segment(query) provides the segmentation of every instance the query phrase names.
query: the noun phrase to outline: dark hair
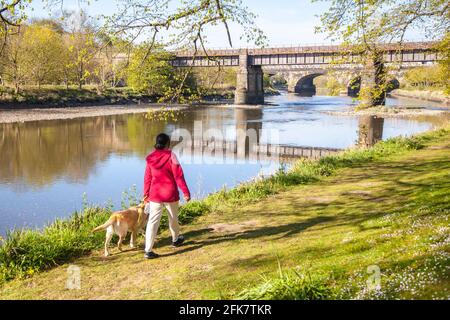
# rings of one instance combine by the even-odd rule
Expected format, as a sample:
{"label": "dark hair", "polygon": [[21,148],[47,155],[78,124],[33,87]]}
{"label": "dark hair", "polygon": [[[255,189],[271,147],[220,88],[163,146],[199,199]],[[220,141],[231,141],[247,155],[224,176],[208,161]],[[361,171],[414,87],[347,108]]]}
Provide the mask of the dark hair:
{"label": "dark hair", "polygon": [[163,133],[160,133],[156,138],[156,143],[154,147],[157,149],[163,149],[170,146],[170,138],[167,134]]}

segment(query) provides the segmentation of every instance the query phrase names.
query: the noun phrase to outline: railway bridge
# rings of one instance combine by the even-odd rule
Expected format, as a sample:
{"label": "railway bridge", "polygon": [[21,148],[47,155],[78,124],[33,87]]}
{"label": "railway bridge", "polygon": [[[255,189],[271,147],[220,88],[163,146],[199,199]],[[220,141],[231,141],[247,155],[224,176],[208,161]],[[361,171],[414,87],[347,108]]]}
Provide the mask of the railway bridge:
{"label": "railway bridge", "polygon": [[[219,64],[224,67],[233,67],[237,69],[237,82],[235,94],[235,104],[259,104],[264,103],[263,74],[276,75],[282,75],[287,81],[289,92],[304,93],[315,93],[313,79],[318,76],[333,72],[340,81],[347,84],[349,95],[356,95],[360,87],[364,85],[364,67],[359,56],[340,46],[335,46],[314,46],[248,49],[210,50],[195,53],[191,50],[175,52],[175,58],[171,63],[176,67],[217,67]],[[434,42],[411,42],[400,45],[392,44],[380,46],[382,52],[385,65],[390,66],[389,71],[393,88],[397,87],[407,69],[435,63],[438,59],[438,55],[433,49]]]}

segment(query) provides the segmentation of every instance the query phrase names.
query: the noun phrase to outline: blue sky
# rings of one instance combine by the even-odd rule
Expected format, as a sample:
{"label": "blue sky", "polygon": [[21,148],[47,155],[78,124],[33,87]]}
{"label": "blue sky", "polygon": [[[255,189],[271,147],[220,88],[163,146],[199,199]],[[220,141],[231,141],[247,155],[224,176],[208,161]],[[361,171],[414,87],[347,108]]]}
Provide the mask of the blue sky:
{"label": "blue sky", "polygon": [[[317,16],[324,12],[328,8],[329,2],[322,1],[311,3],[311,0],[243,0],[243,3],[254,13],[258,16],[256,23],[265,33],[268,38],[269,46],[294,45],[319,44],[329,44],[330,42],[324,34],[315,34],[314,27],[320,24],[320,20]],[[90,5],[81,5],[87,10],[90,15],[107,14],[115,13],[116,6],[114,0],[92,0]],[[213,48],[224,48],[228,47],[227,37],[223,26],[218,26],[207,30],[208,47]],[[239,40],[242,33],[242,29],[235,25],[230,26],[234,47],[247,47],[248,45],[245,40]],[[32,6],[34,10],[29,13],[30,17],[40,17],[49,15],[49,10],[43,9],[42,0],[33,0]],[[78,8],[79,4],[79,0],[65,0],[64,4],[65,8],[73,10]],[[417,31],[410,35],[410,39],[417,40],[423,40],[423,37]]]}

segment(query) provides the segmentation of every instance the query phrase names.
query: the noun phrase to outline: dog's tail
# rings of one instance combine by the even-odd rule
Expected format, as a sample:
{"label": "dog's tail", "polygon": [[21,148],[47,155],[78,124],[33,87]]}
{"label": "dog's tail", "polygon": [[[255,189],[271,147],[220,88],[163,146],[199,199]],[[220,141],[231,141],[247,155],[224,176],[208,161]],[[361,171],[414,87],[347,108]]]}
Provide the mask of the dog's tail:
{"label": "dog's tail", "polygon": [[92,232],[96,232],[107,229],[110,226],[115,222],[116,222],[116,216],[113,214],[105,223],[93,229]]}

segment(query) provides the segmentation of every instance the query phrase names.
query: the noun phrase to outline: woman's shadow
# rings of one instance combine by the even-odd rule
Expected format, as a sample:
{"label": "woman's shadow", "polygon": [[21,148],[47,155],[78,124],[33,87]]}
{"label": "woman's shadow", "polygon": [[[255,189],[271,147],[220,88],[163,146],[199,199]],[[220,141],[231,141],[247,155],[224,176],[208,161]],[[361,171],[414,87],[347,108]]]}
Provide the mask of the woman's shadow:
{"label": "woman's shadow", "polygon": [[[223,234],[213,233],[214,229],[212,228],[204,228],[187,232],[183,235],[189,240],[179,249],[170,253],[160,254],[161,257],[177,255],[196,250],[208,246],[236,240],[246,240],[257,239],[261,237],[279,236],[271,240],[276,240],[293,236],[311,227],[321,223],[328,222],[334,219],[335,217],[321,216],[308,219],[305,221],[276,226],[270,226],[236,232]],[[158,242],[157,247],[162,247],[170,244],[169,239],[165,239]],[[206,239],[198,240],[194,240],[206,235],[209,234]]]}

